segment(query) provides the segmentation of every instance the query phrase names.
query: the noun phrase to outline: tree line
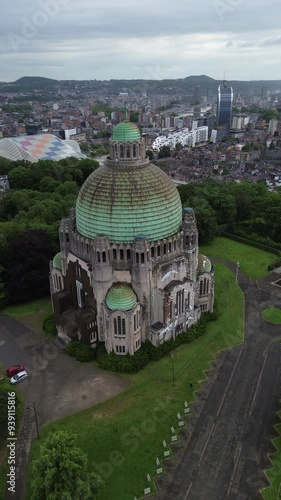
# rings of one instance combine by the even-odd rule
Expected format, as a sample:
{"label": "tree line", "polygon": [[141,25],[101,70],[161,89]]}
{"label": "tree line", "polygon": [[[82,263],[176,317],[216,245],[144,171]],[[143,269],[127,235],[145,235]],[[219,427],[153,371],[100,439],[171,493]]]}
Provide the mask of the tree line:
{"label": "tree line", "polygon": [[269,191],[265,182],[259,181],[255,184],[245,181],[239,183],[209,179],[199,184],[180,185],[178,188],[181,198],[184,207],[190,207],[194,208],[197,220],[200,242],[205,244],[223,231],[227,230],[238,235],[275,248],[281,248],[281,234],[280,230],[281,210],[281,194],[279,189],[273,192]]}
{"label": "tree line", "polygon": [[88,159],[79,160],[74,158],[69,158],[56,162],[46,160],[31,164],[24,162],[11,162],[5,159],[0,159],[0,175],[8,174],[11,190],[2,195],[0,199],[0,309],[9,304],[17,303],[47,294],[49,286],[48,282],[49,262],[59,250],[59,243],[58,232],[60,220],[69,214],[70,209],[74,206],[78,192],[83,183],[93,170],[99,166],[98,162]]}

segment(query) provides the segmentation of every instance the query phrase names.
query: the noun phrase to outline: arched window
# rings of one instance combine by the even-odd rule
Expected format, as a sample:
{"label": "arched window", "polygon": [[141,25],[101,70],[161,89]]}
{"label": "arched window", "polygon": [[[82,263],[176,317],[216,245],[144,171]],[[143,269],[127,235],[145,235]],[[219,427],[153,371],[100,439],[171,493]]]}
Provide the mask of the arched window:
{"label": "arched window", "polygon": [[133,148],[133,156],[135,159],[136,155],[136,146],[134,143]]}
{"label": "arched window", "polygon": [[120,148],[120,158],[124,158],[124,147],[121,143]]}
{"label": "arched window", "polygon": [[126,158],[130,158],[131,154],[130,148],[131,147],[127,146],[126,153]]}

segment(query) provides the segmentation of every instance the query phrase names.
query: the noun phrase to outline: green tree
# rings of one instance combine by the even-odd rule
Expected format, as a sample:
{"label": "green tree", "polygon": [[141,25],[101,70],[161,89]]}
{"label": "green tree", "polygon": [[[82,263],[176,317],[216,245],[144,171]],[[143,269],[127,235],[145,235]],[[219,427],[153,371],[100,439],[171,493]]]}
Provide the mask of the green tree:
{"label": "green tree", "polygon": [[34,462],[32,471],[31,494],[31,500],[94,500],[103,485],[103,481],[99,475],[93,472],[89,474],[88,467],[88,461],[86,456],[80,449],[75,446],[75,436],[71,435],[66,432],[60,431],[51,434],[41,446],[39,458]]}
{"label": "green tree", "polygon": [[197,221],[197,226],[199,233],[199,243],[206,243],[214,239],[218,232],[218,229],[216,217],[216,213],[207,201],[203,198],[196,198],[191,201],[191,205],[194,209]]}
{"label": "green tree", "polygon": [[169,146],[162,146],[160,149],[159,153],[158,154],[158,159],[169,157],[171,156],[171,151]]}
{"label": "green tree", "polygon": [[146,149],[146,155],[148,156],[149,160],[153,160],[154,159],[154,155],[152,150],[148,149],[147,151]]}
{"label": "green tree", "polygon": [[15,168],[9,173],[9,177],[10,185],[12,189],[26,189],[30,187],[30,169],[26,167],[20,166]]}

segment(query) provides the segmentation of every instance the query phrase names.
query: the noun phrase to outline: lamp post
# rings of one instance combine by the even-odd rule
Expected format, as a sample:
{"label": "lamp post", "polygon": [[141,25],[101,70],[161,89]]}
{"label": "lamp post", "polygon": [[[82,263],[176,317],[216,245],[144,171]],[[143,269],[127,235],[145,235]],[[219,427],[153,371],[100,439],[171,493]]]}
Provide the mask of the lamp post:
{"label": "lamp post", "polygon": [[36,408],[35,403],[34,401],[33,406],[34,407],[28,407],[28,409],[29,409],[33,412],[35,419],[37,433],[37,437],[38,439],[40,438],[38,422],[38,417]]}
{"label": "lamp post", "polygon": [[238,284],[238,276],[240,264],[238,260],[237,262],[236,271],[236,284]]}

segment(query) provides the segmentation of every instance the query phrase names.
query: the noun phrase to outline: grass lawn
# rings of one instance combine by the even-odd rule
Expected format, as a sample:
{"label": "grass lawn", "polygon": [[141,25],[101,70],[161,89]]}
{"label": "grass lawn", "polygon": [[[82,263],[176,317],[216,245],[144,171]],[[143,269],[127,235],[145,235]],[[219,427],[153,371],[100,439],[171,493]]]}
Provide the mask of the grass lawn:
{"label": "grass lawn", "polygon": [[[242,291],[235,284],[234,275],[224,266],[216,265],[216,294],[222,315],[218,320],[209,324],[206,334],[192,343],[181,347],[174,352],[175,387],[172,382],[172,358],[169,356],[158,362],[153,363],[137,374],[130,376],[131,386],[127,391],[109,401],[47,426],[41,432],[41,442],[51,433],[63,429],[78,435],[77,444],[87,453],[90,468],[102,472],[106,483],[98,500],[132,500],[136,495],[139,499],[143,494],[143,489],[147,487],[146,474],[154,476],[156,467],[155,460],[157,456],[161,459],[163,455],[163,439],[171,443],[171,426],[178,427],[177,412],[183,413],[185,399],[190,402],[195,399],[194,390],[199,389],[199,382],[205,378],[204,372],[216,353],[222,349],[242,342],[244,329],[244,303]],[[40,444],[37,440],[33,442],[31,453],[31,461],[38,456]]]}
{"label": "grass lawn", "polygon": [[277,260],[277,256],[268,252],[222,237],[219,237],[207,244],[200,246],[200,252],[209,256],[217,257],[228,260],[235,263],[239,260],[241,270],[251,279],[258,279],[268,274],[268,265],[271,264]]}
{"label": "grass lawn", "polygon": [[3,311],[6,315],[11,316],[32,330],[42,335],[46,335],[42,329],[42,323],[45,317],[53,313],[52,312],[51,301],[49,297],[45,297],[47,298],[42,298],[14,306],[9,306]]}
{"label": "grass lawn", "polygon": [[[275,446],[277,450],[274,454],[270,456],[271,460],[273,464],[272,469],[266,471],[266,475],[271,483],[271,486],[266,488],[262,490],[262,494],[265,500],[276,500],[277,498],[281,498],[281,423],[275,426],[279,433],[280,436],[273,439],[272,441]],[[279,497],[276,496],[279,489]],[[279,416],[281,417],[281,412],[279,412]]]}
{"label": "grass lawn", "polygon": [[264,310],[263,309],[262,314],[263,318],[272,323],[277,324],[281,324],[281,309],[277,308],[269,308]]}

